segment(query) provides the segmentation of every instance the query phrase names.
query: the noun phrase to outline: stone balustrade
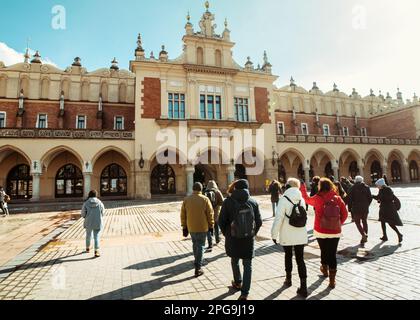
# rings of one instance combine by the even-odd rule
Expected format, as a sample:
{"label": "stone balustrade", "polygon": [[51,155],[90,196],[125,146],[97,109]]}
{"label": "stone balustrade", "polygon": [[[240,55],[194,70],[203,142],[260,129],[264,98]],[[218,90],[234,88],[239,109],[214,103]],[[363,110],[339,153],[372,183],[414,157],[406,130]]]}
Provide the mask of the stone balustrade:
{"label": "stone balustrade", "polygon": [[347,136],[349,137],[341,136],[333,136],[311,135],[277,135],[277,142],[282,143],[320,143],[343,144],[359,144],[392,145],[420,145],[420,139],[399,139],[380,137],[367,137]]}
{"label": "stone balustrade", "polygon": [[134,132],[128,131],[111,131],[93,130],[49,129],[8,129],[10,128],[4,129],[0,129],[0,139],[5,138],[15,138],[46,139],[99,139],[122,140],[134,140]]}

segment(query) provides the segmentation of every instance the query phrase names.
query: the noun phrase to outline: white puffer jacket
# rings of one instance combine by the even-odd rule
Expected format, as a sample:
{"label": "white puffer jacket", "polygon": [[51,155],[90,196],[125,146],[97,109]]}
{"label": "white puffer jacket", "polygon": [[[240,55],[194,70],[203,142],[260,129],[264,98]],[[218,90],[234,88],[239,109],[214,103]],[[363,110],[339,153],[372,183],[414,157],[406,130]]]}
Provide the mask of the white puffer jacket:
{"label": "white puffer jacket", "polygon": [[278,206],[275,219],[272,228],[272,239],[277,241],[280,245],[285,246],[305,245],[308,244],[308,235],[306,227],[302,228],[297,228],[290,225],[288,216],[290,216],[293,206],[284,196],[287,196],[292,202],[296,204],[300,201],[302,206],[305,206],[305,202],[302,197],[300,190],[297,188],[291,188],[286,191],[284,195],[280,200]]}

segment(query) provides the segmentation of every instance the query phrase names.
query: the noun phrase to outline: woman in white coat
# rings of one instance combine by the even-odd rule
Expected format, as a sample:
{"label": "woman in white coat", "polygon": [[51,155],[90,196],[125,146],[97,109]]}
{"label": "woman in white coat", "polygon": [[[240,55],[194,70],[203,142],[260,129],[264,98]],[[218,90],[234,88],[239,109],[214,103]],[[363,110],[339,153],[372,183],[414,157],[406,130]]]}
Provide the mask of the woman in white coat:
{"label": "woman in white coat", "polygon": [[297,292],[300,295],[306,298],[308,294],[306,281],[307,277],[307,271],[304,259],[304,248],[308,243],[308,235],[306,227],[301,228],[297,228],[290,225],[288,216],[290,217],[294,205],[300,202],[303,207],[305,204],[300,191],[300,181],[296,179],[292,178],[287,181],[286,187],[286,191],[279,201],[278,207],[272,229],[272,238],[275,243],[283,246],[285,253],[285,257],[286,279],[284,285],[288,287],[292,287],[292,277],[293,263],[292,261],[294,249],[296,261],[298,266],[298,271],[301,285]]}

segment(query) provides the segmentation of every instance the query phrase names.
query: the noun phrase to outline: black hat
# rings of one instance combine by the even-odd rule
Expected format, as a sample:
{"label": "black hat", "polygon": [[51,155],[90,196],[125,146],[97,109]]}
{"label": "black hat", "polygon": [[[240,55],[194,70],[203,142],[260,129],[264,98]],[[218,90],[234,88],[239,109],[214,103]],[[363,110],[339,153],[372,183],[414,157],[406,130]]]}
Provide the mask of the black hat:
{"label": "black hat", "polygon": [[243,179],[239,180],[235,183],[235,190],[240,190],[249,189],[249,182],[247,180]]}

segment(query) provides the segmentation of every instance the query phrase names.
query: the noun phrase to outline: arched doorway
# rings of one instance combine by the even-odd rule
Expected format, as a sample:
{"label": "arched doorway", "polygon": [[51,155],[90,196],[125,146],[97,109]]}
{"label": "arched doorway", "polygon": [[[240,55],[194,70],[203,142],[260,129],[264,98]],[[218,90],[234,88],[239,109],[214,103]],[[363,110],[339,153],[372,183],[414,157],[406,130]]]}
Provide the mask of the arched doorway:
{"label": "arched doorway", "polygon": [[234,174],[236,180],[237,179],[248,179],[247,175],[246,174],[246,169],[244,165],[240,164],[236,164],[235,166],[236,170]]}
{"label": "arched doorway", "polygon": [[416,161],[412,160],[410,163],[409,167],[410,171],[410,180],[413,181],[418,181],[419,179],[419,170],[418,165]]}
{"label": "arched doorway", "polygon": [[354,179],[356,176],[360,174],[360,171],[358,167],[358,163],[355,161],[354,161],[350,163],[349,169],[349,173],[350,177]]}
{"label": "arched doorway", "polygon": [[281,163],[279,163],[278,166],[278,172],[279,182],[284,185],[285,184],[286,184],[287,177],[286,170],[283,164]]}
{"label": "arched doorway", "polygon": [[70,198],[83,197],[83,175],[81,170],[76,166],[72,164],[67,164],[59,169],[56,175],[55,182],[55,198]]}
{"label": "arched doorway", "polygon": [[400,163],[398,161],[394,160],[391,165],[391,172],[392,182],[395,183],[401,183],[402,181],[402,171]]}
{"label": "arched doorway", "polygon": [[122,167],[117,164],[111,164],[104,169],[101,174],[101,196],[127,196],[127,176],[125,171]]}
{"label": "arched doorway", "polygon": [[176,194],[176,178],[175,173],[171,166],[166,164],[164,165],[157,165],[153,170],[151,176],[151,191],[152,195],[159,195]]}
{"label": "arched doorway", "polygon": [[383,176],[383,173],[381,165],[379,161],[376,160],[372,162],[371,167],[371,175],[372,183],[374,183],[378,180]]}
{"label": "arched doorway", "polygon": [[30,174],[30,166],[22,164],[11,169],[7,177],[7,184],[6,193],[13,199],[28,199],[32,198],[32,177]]}
{"label": "arched doorway", "polygon": [[[325,167],[324,173],[325,171],[325,177],[329,177],[334,176],[334,170],[333,170],[331,162],[328,162]],[[339,177],[335,177],[336,179]]]}

